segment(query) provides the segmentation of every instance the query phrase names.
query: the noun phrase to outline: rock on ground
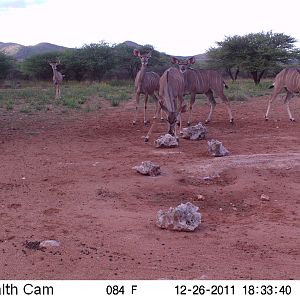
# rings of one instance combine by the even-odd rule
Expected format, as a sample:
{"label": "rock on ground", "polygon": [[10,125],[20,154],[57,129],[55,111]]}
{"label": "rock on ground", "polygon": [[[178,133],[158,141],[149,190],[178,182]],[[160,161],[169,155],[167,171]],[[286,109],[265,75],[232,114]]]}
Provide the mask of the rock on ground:
{"label": "rock on ground", "polygon": [[161,228],[174,230],[181,231],[194,231],[198,227],[201,222],[201,215],[198,211],[198,207],[189,202],[185,203],[186,204],[181,204],[174,208],[170,207],[168,211],[164,211],[162,210],[158,211],[156,224]]}
{"label": "rock on ground", "polygon": [[41,241],[39,245],[41,247],[58,247],[60,246],[60,242],[55,240],[43,240],[45,241]]}
{"label": "rock on ground", "polygon": [[193,140],[200,140],[205,139],[206,135],[208,131],[206,127],[201,124],[203,123],[198,123],[197,125],[188,127],[187,128],[183,128],[183,138]]}
{"label": "rock on ground", "polygon": [[208,141],[208,150],[211,155],[217,157],[225,156],[230,154],[230,152],[223,146],[222,142],[213,139],[213,140]]}
{"label": "rock on ground", "polygon": [[139,166],[137,166],[133,167],[133,169],[140,173],[144,175],[153,176],[157,176],[161,174],[160,166],[150,161],[145,161]]}
{"label": "rock on ground", "polygon": [[154,143],[157,148],[170,148],[177,147],[179,145],[178,141],[176,137],[169,134],[165,134],[165,135],[160,136]]}

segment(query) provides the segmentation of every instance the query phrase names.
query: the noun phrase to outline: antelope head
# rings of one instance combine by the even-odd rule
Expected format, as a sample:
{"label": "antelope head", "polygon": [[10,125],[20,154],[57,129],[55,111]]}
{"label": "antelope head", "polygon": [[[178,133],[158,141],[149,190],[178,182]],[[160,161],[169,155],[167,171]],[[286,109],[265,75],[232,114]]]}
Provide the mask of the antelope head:
{"label": "antelope head", "polygon": [[49,65],[55,70],[57,70],[57,66],[60,65],[60,60],[58,60],[54,62],[48,61]]}
{"label": "antelope head", "polygon": [[169,128],[168,133],[173,136],[175,135],[175,129],[176,125],[179,121],[179,117],[181,113],[185,112],[187,108],[186,104],[185,104],[178,108],[175,112],[169,111],[167,107],[162,103],[164,102],[159,101],[159,103],[163,111],[164,110],[166,112],[167,116],[167,120],[169,124]]}
{"label": "antelope head", "polygon": [[140,58],[142,66],[146,66],[148,65],[148,61],[151,57],[151,51],[147,53],[142,55],[141,53],[140,55],[140,51],[136,49],[133,50],[133,55]]}
{"label": "antelope head", "polygon": [[174,57],[171,58],[173,64],[177,64],[179,69],[182,74],[184,74],[187,70],[189,66],[190,65],[195,63],[195,58],[193,57],[183,60],[180,60]]}

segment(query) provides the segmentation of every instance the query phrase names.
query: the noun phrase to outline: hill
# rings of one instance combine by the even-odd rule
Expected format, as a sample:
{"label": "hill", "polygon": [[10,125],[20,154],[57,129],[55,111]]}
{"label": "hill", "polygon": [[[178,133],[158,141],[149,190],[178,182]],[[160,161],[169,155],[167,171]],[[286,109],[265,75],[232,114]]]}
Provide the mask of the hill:
{"label": "hill", "polygon": [[33,55],[46,53],[49,52],[62,52],[69,48],[52,44],[48,43],[40,43],[36,45],[32,46],[26,46],[15,43],[6,43],[0,42],[0,51],[8,55],[13,57],[18,60],[23,60]]}
{"label": "hill", "polygon": [[[208,58],[206,54],[204,53],[202,54],[198,54],[194,55],[195,58],[197,62],[204,62],[208,60]],[[137,48],[137,49],[143,46],[132,41],[126,41],[121,44],[124,44],[132,48]],[[178,58],[183,59],[184,59],[189,57],[183,56],[177,56]],[[167,55],[169,55],[168,53]]]}
{"label": "hill", "polygon": [[[0,51],[15,58],[16,59],[21,61],[33,55],[39,54],[43,54],[49,52],[62,52],[71,48],[64,47],[49,43],[40,43],[36,45],[32,46],[26,46],[15,43],[6,43],[0,42]],[[143,46],[132,41],[126,41],[122,43],[132,48],[139,48]],[[196,61],[203,62],[207,60],[206,54],[196,54],[195,57]],[[187,58],[185,57],[178,57],[179,58]]]}
{"label": "hill", "polygon": [[127,45],[128,47],[135,48],[139,48],[143,46],[132,41],[126,41],[121,44],[123,44]]}

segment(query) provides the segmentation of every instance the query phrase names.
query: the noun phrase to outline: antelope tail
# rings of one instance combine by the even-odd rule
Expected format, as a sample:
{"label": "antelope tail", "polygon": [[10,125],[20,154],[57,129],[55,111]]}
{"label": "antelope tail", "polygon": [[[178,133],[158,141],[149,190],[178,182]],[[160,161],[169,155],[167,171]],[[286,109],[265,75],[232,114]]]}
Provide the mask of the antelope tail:
{"label": "antelope tail", "polygon": [[274,88],[275,84],[274,82],[270,87],[269,85],[269,89],[270,89]]}
{"label": "antelope tail", "polygon": [[223,80],[224,87],[227,89],[229,88]]}

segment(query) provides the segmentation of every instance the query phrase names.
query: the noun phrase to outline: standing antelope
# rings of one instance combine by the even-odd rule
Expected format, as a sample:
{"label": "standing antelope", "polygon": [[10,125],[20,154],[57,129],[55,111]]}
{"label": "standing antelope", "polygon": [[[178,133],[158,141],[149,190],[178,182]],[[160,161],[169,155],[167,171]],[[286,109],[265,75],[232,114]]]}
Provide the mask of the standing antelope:
{"label": "standing antelope", "polygon": [[172,56],[172,63],[177,64],[181,73],[184,75],[185,85],[185,94],[191,94],[189,113],[188,126],[191,123],[192,107],[195,101],[196,94],[204,94],[207,96],[210,103],[210,111],[205,123],[208,123],[211,119],[211,117],[216,105],[214,94],[220,97],[225,104],[228,112],[229,116],[230,123],[233,123],[233,118],[229,102],[227,98],[224,93],[224,87],[228,88],[221,75],[217,71],[213,70],[193,69],[189,68],[189,65],[196,63],[194,57],[184,60],[180,60]]}
{"label": "standing antelope", "polygon": [[[184,84],[184,78],[177,68],[171,67],[164,72],[160,79],[159,84],[159,104],[164,111],[165,111],[167,115],[167,119],[169,127],[168,129],[168,133],[176,137],[176,124],[179,120],[180,124],[180,132],[181,130],[181,112],[185,111],[186,106],[183,106]],[[145,142],[147,142],[154,126],[155,120],[149,130],[145,138]]]}
{"label": "standing antelope", "polygon": [[[158,74],[154,72],[146,72],[148,61],[151,57],[151,52],[147,53],[148,54],[141,55],[137,49],[134,48],[133,55],[139,57],[141,62],[141,68],[137,74],[135,80],[135,89],[136,109],[134,117],[133,124],[136,124],[137,114],[139,103],[140,98],[140,94],[145,94],[144,107],[144,124],[148,123],[147,122],[146,114],[148,98],[148,95],[151,95],[156,101],[156,110],[155,114],[153,118],[156,118],[160,108],[157,97],[154,93],[158,93],[159,87],[159,78],[160,78]],[[162,114],[161,117],[162,119]]]}
{"label": "standing antelope", "polygon": [[265,120],[268,120],[269,111],[270,111],[271,104],[282,90],[285,89],[287,93],[284,103],[286,104],[288,114],[291,121],[295,121],[295,120],[292,115],[289,106],[289,102],[292,97],[293,97],[294,93],[299,93],[300,91],[300,70],[297,68],[285,68],[275,76],[275,81],[271,87],[274,87],[274,90],[270,99],[268,102],[268,105],[267,110],[265,116]]}
{"label": "standing antelope", "polygon": [[50,66],[52,67],[53,73],[53,83],[55,86],[55,98],[57,99],[61,97],[61,92],[60,87],[62,83],[64,75],[61,74],[57,69],[57,67],[60,63],[60,61],[56,62],[49,62]]}

